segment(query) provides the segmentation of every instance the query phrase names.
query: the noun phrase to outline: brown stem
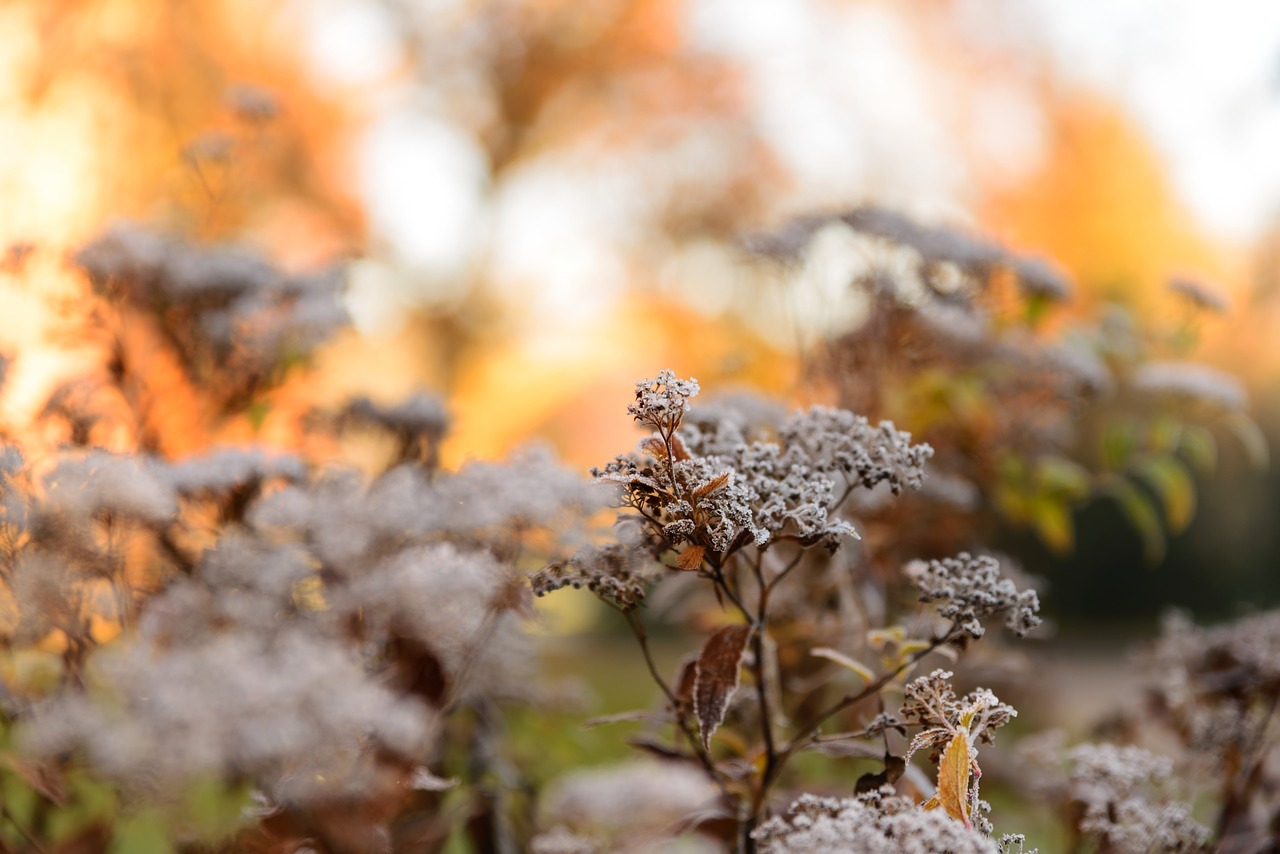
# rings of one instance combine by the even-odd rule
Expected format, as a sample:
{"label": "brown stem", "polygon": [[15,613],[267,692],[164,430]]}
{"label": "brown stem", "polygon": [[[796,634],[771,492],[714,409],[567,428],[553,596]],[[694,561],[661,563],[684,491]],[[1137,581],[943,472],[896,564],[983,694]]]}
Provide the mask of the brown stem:
{"label": "brown stem", "polygon": [[643,624],[637,615],[631,610],[623,610],[622,613],[636,638],[650,674],[667,699],[677,727],[688,742],[695,756],[728,804],[733,801],[733,797],[710,756],[680,710],[679,700],[659,671],[653,656]]}
{"label": "brown stem", "polygon": [[788,761],[797,753],[815,742],[820,735],[820,727],[829,719],[844,710],[878,693],[892,680],[929,654],[955,637],[954,625],[948,632],[932,639],[927,647],[911,654],[896,667],[882,674],[857,693],[846,695],[838,701],[812,717],[797,729],[797,737],[780,752],[774,766],[772,776],[765,780],[765,787],[771,786]]}

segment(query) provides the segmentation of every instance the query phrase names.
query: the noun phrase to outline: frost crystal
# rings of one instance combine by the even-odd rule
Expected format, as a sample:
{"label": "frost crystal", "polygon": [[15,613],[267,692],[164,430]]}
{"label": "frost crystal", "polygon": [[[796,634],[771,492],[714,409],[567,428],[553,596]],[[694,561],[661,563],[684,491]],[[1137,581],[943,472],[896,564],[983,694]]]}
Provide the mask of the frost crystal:
{"label": "frost crystal", "polygon": [[1006,625],[1015,635],[1022,637],[1040,624],[1038,595],[1032,590],[1019,591],[1011,580],[1001,577],[999,561],[989,556],[974,557],[962,551],[957,557],[909,564],[905,571],[919,591],[921,602],[937,603],[940,616],[955,622],[958,629],[973,638],[981,637],[985,630],[981,620],[1006,612]]}
{"label": "frost crystal", "polygon": [[980,831],[968,828],[939,810],[923,811],[908,799],[872,792],[853,799],[837,799],[803,795],[790,807],[786,816],[772,819],[754,832],[753,837],[759,842],[762,854],[830,854],[834,852],[864,852],[868,854],[997,854],[999,847]]}
{"label": "frost crystal", "polygon": [[678,426],[685,413],[689,410],[689,400],[698,394],[700,389],[696,379],[682,380],[677,378],[672,370],[663,370],[654,379],[636,382],[635,403],[628,406],[628,411],[637,422],[652,427],[659,432],[668,435]]}
{"label": "frost crystal", "polygon": [[648,585],[654,580],[656,565],[650,556],[628,545],[614,543],[582,550],[568,560],[552,564],[530,575],[530,584],[535,595],[539,597],[567,586],[589,589],[603,600],[624,611],[637,607],[644,599]]}

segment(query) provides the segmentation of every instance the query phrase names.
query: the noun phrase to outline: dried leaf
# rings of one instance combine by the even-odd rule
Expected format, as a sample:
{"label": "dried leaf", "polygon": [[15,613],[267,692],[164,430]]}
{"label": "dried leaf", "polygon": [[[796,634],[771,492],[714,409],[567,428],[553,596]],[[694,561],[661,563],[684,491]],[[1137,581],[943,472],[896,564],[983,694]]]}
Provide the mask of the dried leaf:
{"label": "dried leaf", "polygon": [[675,460],[679,461],[683,461],[691,459],[691,455],[678,434],[673,434],[670,441],[671,445],[671,453]]}
{"label": "dried leaf", "polygon": [[639,445],[639,450],[659,460],[666,459],[667,455],[667,448],[663,441],[657,436],[649,436],[642,440]]}
{"label": "dried leaf", "polygon": [[701,565],[705,552],[705,546],[691,544],[687,546],[682,550],[677,559],[677,564],[681,569],[688,570],[695,570]]}
{"label": "dried leaf", "polygon": [[608,724],[646,721],[663,719],[663,717],[648,711],[632,711],[599,716],[586,720],[581,725],[581,729],[585,730]]}
{"label": "dried leaf", "polygon": [[694,713],[698,720],[703,746],[709,748],[711,737],[723,721],[729,704],[740,683],[740,667],[752,627],[740,624],[723,627],[708,638],[695,664]]}
{"label": "dried leaf", "polygon": [[811,650],[811,655],[829,660],[851,671],[865,682],[869,683],[875,680],[875,675],[869,668],[837,650],[827,647],[819,647]]}
{"label": "dried leaf", "polygon": [[714,492],[724,486],[730,481],[732,474],[730,471],[726,471],[711,480],[699,486],[694,490],[693,494],[695,498],[699,498],[704,497]]}
{"label": "dried leaf", "polygon": [[697,656],[691,655],[682,662],[676,683],[676,699],[678,707],[677,714],[693,710],[694,692],[696,677]]}
{"label": "dried leaf", "polygon": [[966,827],[972,827],[969,815],[969,780],[972,760],[967,730],[960,729],[948,745],[940,760],[937,794],[925,805],[926,809],[941,806],[951,818],[964,822]]}

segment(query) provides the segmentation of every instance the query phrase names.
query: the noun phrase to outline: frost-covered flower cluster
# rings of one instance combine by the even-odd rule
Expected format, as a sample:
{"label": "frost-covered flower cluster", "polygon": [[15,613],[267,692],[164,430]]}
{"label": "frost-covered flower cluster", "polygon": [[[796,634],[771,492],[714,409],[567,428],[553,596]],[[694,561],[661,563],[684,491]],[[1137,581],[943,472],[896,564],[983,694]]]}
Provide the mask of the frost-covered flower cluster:
{"label": "frost-covered flower cluster", "polygon": [[909,799],[872,792],[853,799],[835,799],[805,795],[792,804],[785,816],[772,819],[753,832],[763,854],[833,854],[837,852],[865,852],[869,854],[999,854],[1001,849],[996,842],[976,829],[967,828],[940,811],[924,811]]}
{"label": "frost-covered flower cluster", "polygon": [[46,757],[79,748],[101,773],[152,793],[181,788],[194,779],[254,779],[278,801],[320,800],[360,792],[375,772],[371,745],[409,759],[421,755],[433,733],[433,714],[424,703],[399,695],[367,671],[356,651],[335,637],[298,627],[269,638],[247,632],[221,633],[171,646],[146,636],[108,650],[95,659],[91,679],[95,688],[86,694],[70,694],[39,708],[25,738],[25,749]]}
{"label": "frost-covered flower cluster", "polygon": [[133,310],[148,313],[162,320],[159,327],[195,374],[212,381],[235,377],[240,395],[260,386],[266,376],[273,374],[281,361],[305,356],[350,322],[341,300],[346,278],[339,267],[301,276],[280,270],[256,253],[240,247],[202,247],[169,238],[134,224],[119,224],[82,248],[75,257],[98,291],[110,298],[117,298]]}
{"label": "frost-covered flower cluster", "polygon": [[1205,789],[1212,791],[1219,801],[1220,839],[1244,850],[1270,837],[1276,811],[1273,794],[1280,783],[1274,764],[1274,712],[1280,693],[1280,611],[1267,611],[1216,627],[1199,628],[1178,613],[1167,617],[1161,637],[1144,658],[1152,677],[1149,709],[1154,720],[1165,724],[1185,749],[1187,765]]}
{"label": "frost-covered flower cluster", "polygon": [[1172,852],[1207,852],[1212,832],[1193,818],[1190,805],[1170,798],[1168,789],[1173,780],[1173,762],[1136,746],[1105,744],[1082,744],[1063,750],[1060,733],[1053,732],[1027,745],[1023,754],[1034,766],[1035,784],[1040,792],[1058,797],[1068,803],[1079,833],[1102,849],[1128,854],[1153,851]]}
{"label": "frost-covered flower cluster", "polygon": [[922,727],[911,743],[907,760],[918,750],[931,749],[933,762],[960,730],[965,730],[971,746],[993,742],[995,730],[1006,724],[1018,714],[1014,708],[1000,701],[991,690],[979,688],[958,699],[950,682],[954,674],[945,670],[936,670],[909,683],[904,687],[904,702],[900,715],[907,724]]}
{"label": "frost-covered flower cluster", "polygon": [[1229,411],[1242,409],[1247,401],[1247,393],[1238,378],[1202,364],[1182,361],[1156,361],[1140,366],[1132,377],[1132,385],[1138,392],[1157,397],[1166,397],[1198,403]]}
{"label": "frost-covered flower cluster", "polygon": [[989,556],[973,556],[963,552],[953,558],[914,562],[906,567],[906,573],[918,589],[921,603],[937,603],[940,616],[954,622],[959,630],[974,638],[980,638],[985,632],[982,620],[1005,613],[1007,629],[1021,638],[1040,624],[1038,594],[1033,590],[1019,591],[1012,580],[1001,577],[999,561]]}
{"label": "frost-covered flower cluster", "polygon": [[700,392],[700,386],[695,379],[682,380],[676,377],[672,370],[663,370],[654,379],[636,382],[635,403],[628,406],[628,413],[640,424],[649,427],[666,436],[670,435],[679,425],[690,406],[689,401]]}
{"label": "frost-covered flower cluster", "polygon": [[[696,767],[650,760],[638,760],[611,767],[573,771],[552,784],[541,806],[538,824],[548,829],[533,842],[533,850],[545,852],[578,851],[650,851],[686,833],[706,821],[725,818],[717,789]],[[711,851],[718,849],[687,836],[678,850]]]}
{"label": "frost-covered flower cluster", "polygon": [[806,543],[836,545],[841,537],[855,533],[850,523],[836,517],[836,509],[855,487],[869,488],[886,481],[894,492],[921,486],[924,464],[931,452],[927,445],[911,445],[909,436],[887,423],[874,427],[851,413],[816,406],[787,420],[771,439],[746,440],[741,422],[728,419],[718,425],[703,417],[680,429],[689,400],[699,389],[690,381],[678,381],[669,371],[637,385],[637,404],[631,408],[633,417],[659,431],[641,442],[636,452],[593,472],[599,479],[622,486],[625,503],[659,525],[670,546],[692,545],[722,558],[749,544],[762,548],[781,537]]}
{"label": "frost-covered flower cluster", "polygon": [[564,587],[585,588],[621,610],[628,611],[638,606],[644,600],[648,587],[656,578],[657,565],[652,555],[630,545],[619,543],[610,543],[602,546],[585,548],[566,560],[551,564],[530,575],[530,584],[535,595],[539,597]]}

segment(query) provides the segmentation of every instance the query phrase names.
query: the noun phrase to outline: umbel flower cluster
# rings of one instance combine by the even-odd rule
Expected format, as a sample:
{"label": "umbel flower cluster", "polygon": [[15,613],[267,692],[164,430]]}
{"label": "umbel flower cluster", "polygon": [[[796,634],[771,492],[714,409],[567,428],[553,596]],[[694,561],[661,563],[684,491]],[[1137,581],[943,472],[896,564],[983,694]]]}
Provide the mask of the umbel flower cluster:
{"label": "umbel flower cluster", "polygon": [[[1017,712],[981,688],[958,700],[948,671],[936,671],[905,686],[905,702],[897,715],[871,711],[920,660],[943,647],[958,650],[984,634],[983,621],[1002,616],[1014,635],[1024,635],[1038,624],[1036,594],[1001,576],[997,560],[966,555],[909,567],[890,588],[896,597],[905,581],[914,583],[920,603],[937,605],[937,624],[928,635],[912,637],[903,626],[871,626],[854,633],[823,618],[835,601],[856,599],[858,586],[869,584],[865,548],[849,553],[859,536],[850,498],[882,491],[889,497],[921,488],[931,450],[887,422],[875,425],[848,411],[816,406],[787,417],[767,406],[739,400],[693,409],[698,383],[666,371],[637,384],[630,416],[649,432],[633,451],[592,472],[597,480],[615,487],[619,512],[614,541],[590,546],[533,574],[530,584],[538,596],[566,586],[587,588],[626,617],[664,701],[653,731],[639,742],[660,755],[696,766],[719,794],[718,814],[732,819],[725,843],[746,851],[892,850],[996,851],[978,794],[978,747]],[[847,802],[801,801],[786,821],[766,822],[795,755],[826,748],[825,726],[836,720],[853,729],[839,738],[877,748],[885,766],[857,784],[863,799]],[[650,653],[644,621],[648,603],[674,602],[679,597],[678,615],[710,633],[672,678],[664,677]],[[898,782],[914,753],[928,747],[938,768],[938,787],[919,801],[878,795],[878,787]],[[590,828],[562,827],[539,843],[550,850],[600,850],[604,838]],[[833,668],[858,677],[861,689],[832,697]],[[878,672],[858,659],[877,655],[884,661]],[[910,742],[898,746],[889,738],[917,730]],[[740,687],[747,671],[754,697]]]}
{"label": "umbel flower cluster", "polygon": [[136,334],[188,379],[217,364],[219,380],[180,387],[210,391],[195,409],[217,419],[243,417],[244,399],[273,384],[344,316],[321,309],[336,301],[336,282],[291,277],[240,251],[198,249],[134,229],[114,230],[81,253],[104,313],[118,311],[112,369],[91,378],[94,394],[46,408],[44,419],[72,423],[57,447],[0,426],[0,710],[5,751],[21,757],[0,770],[0,845],[7,850],[154,850],[130,834],[228,850],[362,852],[429,849],[453,833],[458,818],[442,808],[443,791],[458,787],[476,835],[505,834],[508,789],[487,776],[509,707],[553,698],[556,685],[529,677],[536,664],[527,633],[530,594],[519,561],[555,559],[586,541],[586,521],[602,505],[601,491],[536,448],[501,462],[472,462],[450,472],[439,467],[437,448],[448,422],[443,405],[424,395],[391,405],[358,398],[301,424],[333,443],[359,429],[389,449],[385,464],[371,473],[252,446],[210,447],[193,454],[113,453],[94,446],[100,437],[134,434],[139,446],[149,447],[156,401],[145,361],[133,358]]}

